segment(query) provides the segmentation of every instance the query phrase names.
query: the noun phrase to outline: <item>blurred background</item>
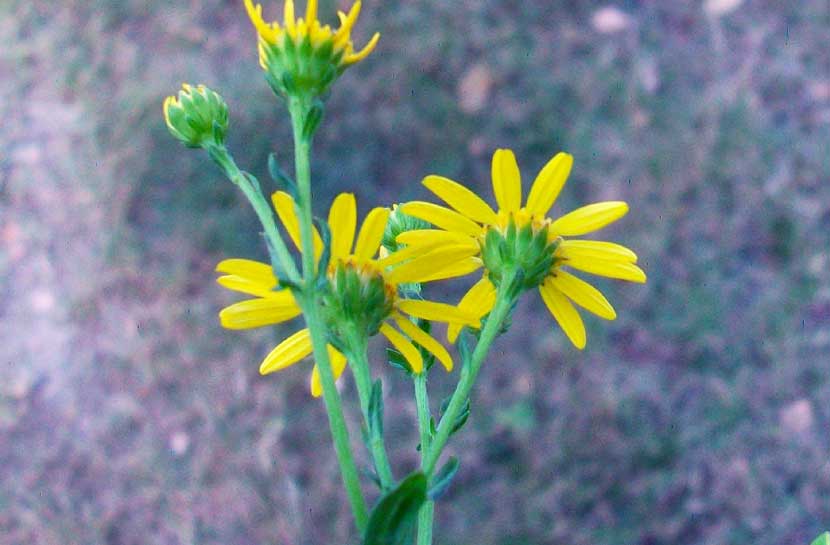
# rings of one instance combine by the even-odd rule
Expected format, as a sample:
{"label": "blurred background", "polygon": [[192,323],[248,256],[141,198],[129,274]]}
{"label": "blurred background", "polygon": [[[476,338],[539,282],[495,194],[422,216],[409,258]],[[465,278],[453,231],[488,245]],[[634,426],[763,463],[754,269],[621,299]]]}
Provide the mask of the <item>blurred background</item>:
{"label": "blurred background", "polygon": [[[805,544],[830,525],[830,6],[826,0],[586,1],[366,1],[355,35],[359,46],[377,29],[383,36],[376,51],[336,83],[317,142],[314,163],[319,211],[325,211],[336,191],[355,191],[361,209],[429,195],[418,183],[425,174],[439,173],[462,181],[489,196],[489,158],[496,146],[515,148],[527,183],[555,151],[574,153],[576,166],[555,213],[604,198],[629,201],[631,214],[601,236],[635,248],[650,279],[645,286],[598,280],[620,314],[612,324],[588,317],[589,343],[584,353],[572,348],[536,296],[522,301],[509,334],[500,338],[475,390],[470,423],[451,443],[462,469],[437,511],[437,544]],[[291,168],[288,118],[260,75],[252,29],[238,0],[3,0],[0,4],[0,488],[0,544],[316,544],[349,542],[351,526],[321,403],[307,393],[308,363],[268,378],[257,375],[259,360],[290,329],[236,332],[220,329],[216,312],[237,298],[215,285],[213,267],[223,257],[265,258],[255,218],[242,198],[203,154],[184,149],[169,136],[162,120],[161,101],[184,81],[205,83],[222,93],[231,107],[230,145],[239,163],[268,183],[266,157],[272,151]],[[377,363],[386,383],[387,426],[395,468],[401,476],[418,464],[411,384],[395,370]],[[341,381],[361,459],[353,383]],[[437,367],[431,380],[434,404],[450,392],[450,382]],[[456,298],[469,283],[437,285],[429,294]],[[321,14],[329,19],[349,1],[321,0]],[[265,14],[276,17],[282,7],[268,0]]]}

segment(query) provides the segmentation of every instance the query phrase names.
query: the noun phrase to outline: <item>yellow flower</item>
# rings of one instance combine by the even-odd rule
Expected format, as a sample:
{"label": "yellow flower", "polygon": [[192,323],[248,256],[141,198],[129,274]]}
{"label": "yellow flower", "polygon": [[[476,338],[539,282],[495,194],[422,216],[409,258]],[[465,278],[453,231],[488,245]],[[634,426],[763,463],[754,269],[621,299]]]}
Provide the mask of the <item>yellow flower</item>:
{"label": "yellow flower", "polygon": [[307,92],[314,96],[322,95],[331,83],[348,67],[364,59],[373,51],[381,35],[377,32],[362,50],[355,52],[350,32],[357,20],[361,7],[361,2],[357,0],[348,13],[338,12],[340,27],[335,31],[328,25],[322,25],[317,18],[317,0],[308,0],[305,18],[295,19],[293,0],[286,0],[284,6],[284,19],[281,26],[277,21],[269,23],[264,20],[261,5],[245,0],[246,9],[259,37],[259,48],[260,64],[270,76],[269,81],[274,89],[282,94],[291,95],[298,91]]}
{"label": "yellow flower", "polygon": [[[405,299],[398,296],[398,284],[435,280],[470,272],[481,265],[467,248],[443,247],[432,252],[401,251],[378,257],[389,213],[387,208],[375,208],[368,213],[355,239],[357,228],[356,202],[353,194],[343,193],[333,201],[328,218],[331,256],[326,272],[328,284],[322,291],[320,301],[330,329],[329,353],[335,378],[341,375],[347,364],[346,357],[333,344],[342,345],[341,330],[346,327],[359,329],[367,336],[381,333],[402,353],[415,373],[421,373],[424,367],[422,355],[413,341],[432,354],[449,372],[453,365],[451,356],[440,343],[413,323],[410,317],[462,326],[479,327],[479,319],[451,305],[423,300]],[[245,259],[231,259],[220,262],[216,270],[225,274],[216,280],[221,286],[256,297],[230,305],[219,313],[222,326],[231,329],[246,329],[281,323],[300,316],[301,310],[290,288],[277,289],[279,282],[269,265]],[[266,356],[260,367],[260,373],[266,374],[287,368],[312,353],[309,329],[302,329],[282,342]],[[300,248],[299,222],[293,197],[284,192],[276,192],[272,197],[275,209],[290,238]],[[315,258],[319,264],[324,248],[323,239],[315,229],[314,236]],[[323,393],[316,364],[311,383],[312,394],[316,397]]]}
{"label": "yellow flower", "polygon": [[[538,174],[523,207],[521,177],[513,151],[501,148],[495,152],[492,162],[492,182],[498,210],[494,210],[480,197],[459,183],[439,176],[427,176],[423,184],[448,204],[449,208],[425,202],[410,202],[401,207],[403,212],[431,223],[440,229],[413,231],[401,234],[397,240],[413,249],[418,245],[431,251],[442,244],[467,245],[478,249],[485,265],[485,275],[465,294],[458,307],[479,317],[487,315],[494,305],[497,285],[506,272],[520,271],[523,279],[522,290],[537,286],[545,304],[573,344],[581,350],[586,344],[585,326],[573,303],[604,319],[613,320],[617,316],[614,308],[596,288],[566,270],[568,268],[607,277],[641,283],[646,282],[646,274],[636,265],[637,255],[626,247],[611,242],[571,239],[599,230],[627,214],[628,204],[619,201],[601,202],[584,206],[556,219],[549,218],[548,214],[565,183],[573,163],[572,155],[560,153],[551,159]],[[451,325],[448,337],[454,343],[463,326]]]}

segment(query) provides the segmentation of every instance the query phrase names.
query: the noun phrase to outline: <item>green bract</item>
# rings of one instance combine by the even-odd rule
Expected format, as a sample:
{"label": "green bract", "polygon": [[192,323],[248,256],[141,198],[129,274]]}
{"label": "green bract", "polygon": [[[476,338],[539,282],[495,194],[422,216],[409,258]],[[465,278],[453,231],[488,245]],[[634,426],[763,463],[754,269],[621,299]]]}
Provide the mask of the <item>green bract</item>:
{"label": "green bract", "polygon": [[172,135],[187,146],[192,148],[207,147],[211,145],[223,146],[228,124],[228,109],[227,105],[220,95],[203,85],[195,87],[185,83],[177,96],[169,96],[165,101],[163,107],[166,123]]}

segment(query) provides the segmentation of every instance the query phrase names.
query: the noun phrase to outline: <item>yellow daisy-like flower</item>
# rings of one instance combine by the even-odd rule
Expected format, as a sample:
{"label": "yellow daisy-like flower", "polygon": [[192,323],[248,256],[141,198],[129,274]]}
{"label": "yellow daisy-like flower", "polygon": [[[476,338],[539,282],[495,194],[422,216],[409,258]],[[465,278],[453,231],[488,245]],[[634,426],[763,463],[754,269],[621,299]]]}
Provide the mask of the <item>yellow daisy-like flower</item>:
{"label": "yellow daisy-like flower", "polygon": [[284,19],[281,26],[277,21],[269,23],[263,18],[261,5],[245,0],[246,10],[259,36],[259,48],[260,64],[270,76],[269,83],[282,94],[290,95],[297,91],[306,91],[315,96],[323,94],[330,84],[348,67],[364,59],[373,51],[381,35],[377,32],[362,50],[356,52],[351,37],[351,31],[357,20],[361,7],[359,0],[352,7],[348,13],[338,12],[340,27],[336,31],[328,25],[322,25],[317,18],[317,0],[308,0],[305,18],[295,18],[294,0],[286,0],[284,6]]}
{"label": "yellow daisy-like flower", "polygon": [[[505,273],[521,271],[522,289],[537,287],[545,304],[573,344],[581,350],[586,345],[586,333],[583,321],[573,303],[604,319],[613,320],[617,316],[614,308],[598,290],[566,269],[573,269],[602,276],[641,283],[646,282],[646,274],[636,265],[637,255],[626,247],[611,242],[572,239],[598,230],[623,217],[628,211],[628,204],[618,201],[602,202],[584,206],[556,219],[549,218],[548,214],[566,181],[573,163],[572,155],[560,153],[553,157],[537,175],[524,206],[522,206],[522,182],[515,156],[510,149],[498,149],[492,158],[492,182],[498,210],[494,209],[476,194],[459,183],[440,176],[427,176],[423,184],[448,204],[450,208],[426,202],[411,202],[402,206],[403,212],[429,222],[439,228],[402,233],[397,239],[400,243],[432,249],[442,244],[466,245],[479,251],[485,267],[485,275],[465,294],[458,307],[481,318],[489,313],[495,302],[496,288]],[[449,342],[454,342],[463,326],[450,325]]]}
{"label": "yellow daisy-like flower", "polygon": [[[330,244],[331,256],[326,272],[328,285],[322,294],[321,303],[332,337],[328,348],[335,379],[341,375],[347,364],[346,357],[333,344],[341,345],[343,328],[357,329],[368,336],[380,333],[405,357],[414,373],[422,373],[424,362],[416,343],[432,354],[449,372],[453,366],[452,358],[444,346],[413,323],[410,317],[447,323],[451,325],[479,327],[479,318],[448,304],[398,297],[398,284],[436,280],[468,273],[480,266],[480,262],[467,247],[444,246],[432,252],[404,250],[378,258],[382,239],[390,211],[385,208],[375,208],[368,213],[355,239],[357,228],[356,202],[353,194],[343,193],[335,199],[329,211]],[[219,313],[222,326],[231,329],[246,329],[281,323],[299,316],[302,312],[290,288],[277,290],[279,282],[269,264],[244,259],[231,259],[220,262],[216,270],[225,274],[216,280],[221,286],[256,297],[227,306]],[[260,373],[266,374],[287,368],[311,354],[312,346],[308,329],[302,329],[283,341],[266,356],[260,367]],[[277,213],[293,243],[300,249],[299,223],[293,198],[285,192],[277,192],[271,197]],[[316,364],[311,379],[312,394],[316,397],[323,393]],[[314,235],[315,260],[319,263],[325,245],[316,229]]]}

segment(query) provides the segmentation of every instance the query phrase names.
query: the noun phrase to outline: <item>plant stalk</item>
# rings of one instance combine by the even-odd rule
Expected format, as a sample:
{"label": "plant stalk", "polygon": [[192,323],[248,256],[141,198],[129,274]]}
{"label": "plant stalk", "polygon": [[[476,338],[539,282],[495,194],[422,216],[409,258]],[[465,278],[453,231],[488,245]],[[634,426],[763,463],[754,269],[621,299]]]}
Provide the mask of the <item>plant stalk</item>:
{"label": "plant stalk", "polygon": [[463,408],[477,377],[482,364],[486,357],[493,342],[500,332],[503,322],[508,315],[515,301],[513,285],[515,276],[505,275],[502,279],[497,292],[495,304],[487,319],[471,357],[469,363],[465,362],[458,385],[451,398],[448,408],[439,423],[423,465],[423,470],[427,477],[431,476],[449,437],[454,423]]}
{"label": "plant stalk", "polygon": [[368,357],[368,339],[359,333],[351,332],[349,340],[349,360],[357,388],[361,409],[366,427],[370,432],[369,445],[375,468],[383,491],[391,490],[395,482],[386,450],[383,436],[371,433],[369,407],[372,385]]}
{"label": "plant stalk", "polygon": [[290,99],[289,110],[291,115],[295,147],[295,175],[299,193],[297,197],[302,256],[303,292],[300,299],[304,317],[311,336],[313,355],[319,370],[325,404],[331,433],[344,484],[358,530],[362,534],[365,530],[368,520],[368,512],[361,489],[358,473],[351,450],[348,429],[345,420],[339,393],[336,388],[327,348],[326,327],[320,314],[319,297],[315,290],[316,272],[313,239],[313,224],[310,173],[310,156],[311,138],[303,135],[303,127],[309,108],[308,100]]}
{"label": "plant stalk", "polygon": [[[421,459],[422,469],[424,469],[431,444],[430,413],[427,389],[427,373],[425,369],[423,373],[414,376],[415,394],[421,445]],[[417,545],[432,545],[432,538],[434,511],[434,502],[428,499],[420,508],[418,515],[417,536]]]}
{"label": "plant stalk", "polygon": [[277,228],[271,207],[264,196],[256,179],[240,170],[225,146],[212,146],[206,150],[213,160],[220,166],[231,181],[240,188],[251,204],[263,227],[272,259],[272,266],[275,257],[288,280],[294,283],[298,283],[300,279],[298,269]]}

